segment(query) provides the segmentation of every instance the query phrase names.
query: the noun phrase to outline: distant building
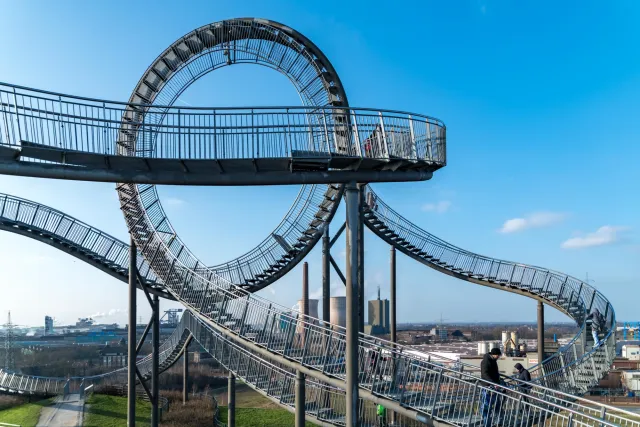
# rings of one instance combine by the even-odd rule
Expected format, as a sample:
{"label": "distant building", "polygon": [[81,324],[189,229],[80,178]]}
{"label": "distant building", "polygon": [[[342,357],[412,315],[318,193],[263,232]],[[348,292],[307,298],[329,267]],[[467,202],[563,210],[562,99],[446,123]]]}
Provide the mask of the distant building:
{"label": "distant building", "polygon": [[365,330],[366,333],[376,335],[386,334],[390,332],[389,300],[385,299],[384,300],[380,299],[380,290],[378,287],[378,298],[375,300],[368,301],[368,324]]}
{"label": "distant building", "polygon": [[53,322],[53,318],[49,316],[45,316],[45,323],[44,334],[45,336],[49,336],[54,334]]}
{"label": "distant building", "polygon": [[99,352],[101,358],[102,366],[106,367],[110,367],[117,368],[126,366],[127,362],[127,346],[120,344],[116,346],[111,346],[107,345],[102,348]]}

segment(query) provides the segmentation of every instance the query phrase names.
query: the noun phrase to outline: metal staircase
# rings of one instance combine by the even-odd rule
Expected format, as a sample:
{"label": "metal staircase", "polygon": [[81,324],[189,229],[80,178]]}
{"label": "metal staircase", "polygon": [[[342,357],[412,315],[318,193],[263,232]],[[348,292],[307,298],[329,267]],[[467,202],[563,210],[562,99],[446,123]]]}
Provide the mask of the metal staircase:
{"label": "metal staircase", "polygon": [[[518,294],[540,300],[571,317],[581,327],[579,332],[568,345],[530,370],[538,383],[573,394],[583,394],[591,387],[595,386],[608,372],[615,356],[615,313],[609,301],[599,292],[587,283],[564,274],[541,268],[482,256],[456,247],[434,236],[403,217],[391,208],[368,187],[363,212],[367,227],[384,240],[408,256],[434,269],[462,280]],[[603,344],[594,349],[591,335],[587,330],[586,314],[596,308],[600,309],[606,320],[607,329],[604,333]]]}

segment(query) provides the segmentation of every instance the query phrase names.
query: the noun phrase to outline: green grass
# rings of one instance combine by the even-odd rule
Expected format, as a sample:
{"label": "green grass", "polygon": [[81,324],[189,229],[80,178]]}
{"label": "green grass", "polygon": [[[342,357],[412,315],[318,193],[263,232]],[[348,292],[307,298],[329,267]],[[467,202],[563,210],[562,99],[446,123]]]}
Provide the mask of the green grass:
{"label": "green grass", "polygon": [[[284,409],[241,408],[236,408],[236,425],[244,427],[275,427],[290,426],[294,425],[294,414]],[[220,406],[220,421],[227,423],[227,406]],[[313,427],[316,425],[306,421],[306,427]]]}
{"label": "green grass", "polygon": [[37,424],[41,410],[44,406],[48,406],[51,402],[50,398],[33,403],[28,403],[0,411],[0,422],[20,425],[23,427],[33,427]]}
{"label": "green grass", "polygon": [[[89,406],[85,407],[84,427],[127,427],[127,398],[107,395],[93,394],[87,402]],[[136,406],[136,425],[140,425],[149,426],[150,420],[151,406],[149,402],[137,401]]]}

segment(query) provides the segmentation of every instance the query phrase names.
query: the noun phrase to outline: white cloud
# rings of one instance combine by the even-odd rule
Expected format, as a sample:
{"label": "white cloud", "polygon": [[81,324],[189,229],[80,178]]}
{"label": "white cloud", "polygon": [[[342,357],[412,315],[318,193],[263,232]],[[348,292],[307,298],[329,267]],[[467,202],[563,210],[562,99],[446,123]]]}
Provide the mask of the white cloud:
{"label": "white cloud", "polygon": [[321,299],[322,297],[322,289],[321,287],[313,291],[309,294],[309,298],[312,299]]}
{"label": "white cloud", "polygon": [[546,212],[536,212],[538,213],[533,213],[524,218],[515,218],[507,220],[503,225],[499,231],[502,233],[509,233],[522,231],[531,228],[540,228],[556,224],[562,221],[566,218],[566,214],[562,213]]}
{"label": "white cloud", "polygon": [[451,201],[445,200],[434,203],[429,203],[425,204],[422,206],[422,210],[426,212],[430,212],[443,213],[449,210],[452,204]]}
{"label": "white cloud", "polygon": [[172,197],[173,198],[169,198],[165,201],[168,206],[172,206],[176,207],[185,204],[185,201],[181,199]]}
{"label": "white cloud", "polygon": [[560,247],[567,249],[573,249],[607,245],[620,241],[622,232],[628,230],[628,227],[624,227],[605,225],[594,232],[585,234],[586,235],[571,238],[562,243]]}
{"label": "white cloud", "polygon": [[105,317],[110,317],[123,312],[125,311],[121,309],[111,309],[107,312],[97,312],[87,317],[97,319]]}

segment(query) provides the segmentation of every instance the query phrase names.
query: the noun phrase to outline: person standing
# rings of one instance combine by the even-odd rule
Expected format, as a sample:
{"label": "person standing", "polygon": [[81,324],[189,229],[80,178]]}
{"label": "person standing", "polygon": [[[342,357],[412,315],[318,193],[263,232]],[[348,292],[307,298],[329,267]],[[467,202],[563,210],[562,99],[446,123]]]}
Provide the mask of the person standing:
{"label": "person standing", "polygon": [[481,411],[483,422],[483,427],[492,427],[494,416],[498,421],[500,417],[499,413],[501,406],[500,397],[497,391],[498,387],[501,383],[497,360],[501,355],[501,350],[498,348],[493,348],[489,353],[485,354],[481,363],[481,379],[493,384],[487,388],[482,390],[482,400]]}
{"label": "person standing", "polygon": [[515,377],[518,381],[518,387],[521,392],[528,395],[532,387],[531,380],[531,375],[529,371],[523,367],[523,365],[517,362],[514,366],[518,373]]}
{"label": "person standing", "polygon": [[387,427],[386,418],[386,408],[382,405],[377,405],[377,409],[378,425],[380,427]]}
{"label": "person standing", "polygon": [[600,346],[602,342],[601,342],[599,338],[599,333],[605,332],[606,326],[606,322],[604,318],[596,307],[586,318],[587,320],[591,319],[592,320],[591,324],[592,334],[594,341],[594,348]]}

